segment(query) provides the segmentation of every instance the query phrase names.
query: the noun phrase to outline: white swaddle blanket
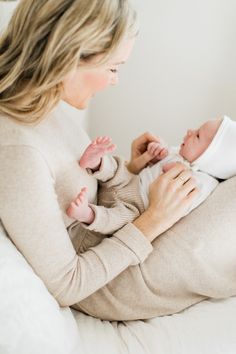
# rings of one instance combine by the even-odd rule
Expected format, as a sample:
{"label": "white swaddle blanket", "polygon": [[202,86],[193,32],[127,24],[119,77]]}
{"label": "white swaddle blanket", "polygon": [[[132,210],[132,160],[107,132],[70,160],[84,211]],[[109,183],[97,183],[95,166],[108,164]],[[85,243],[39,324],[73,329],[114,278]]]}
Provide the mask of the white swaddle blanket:
{"label": "white swaddle blanket", "polygon": [[[190,164],[178,154],[179,148],[177,147],[173,147],[169,149],[168,156],[159,162],[152,166],[149,166],[142,170],[139,175],[140,181],[140,193],[146,210],[147,206],[148,208],[149,201],[148,197],[149,189],[150,184],[159,176],[163,173],[162,168],[165,164],[172,162],[181,162],[188,165],[191,168]],[[196,180],[198,189],[199,189],[199,193],[192,204],[188,210],[186,214],[188,213],[202,203],[212,192],[216,188],[219,183],[217,179],[203,172],[197,171],[192,167],[193,172],[193,176]]]}

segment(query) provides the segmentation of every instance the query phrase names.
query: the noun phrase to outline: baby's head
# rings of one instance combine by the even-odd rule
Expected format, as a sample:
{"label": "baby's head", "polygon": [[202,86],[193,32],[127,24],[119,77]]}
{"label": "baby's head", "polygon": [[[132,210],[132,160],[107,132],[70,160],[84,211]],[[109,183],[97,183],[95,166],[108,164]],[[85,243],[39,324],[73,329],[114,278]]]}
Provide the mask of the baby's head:
{"label": "baby's head", "polygon": [[184,138],[183,143],[181,144],[179,152],[181,156],[188,160],[195,169],[200,170],[218,178],[224,179],[229,178],[236,174],[236,159],[233,157],[236,152],[236,122],[225,116],[223,119],[210,120],[203,124],[199,129],[193,130],[189,130]]}
{"label": "baby's head", "polygon": [[221,124],[222,119],[216,119],[214,120],[210,120],[206,122],[197,129],[195,130],[188,130],[186,134],[180,147],[179,154],[191,163],[201,156],[208,147],[212,141],[218,130]]}

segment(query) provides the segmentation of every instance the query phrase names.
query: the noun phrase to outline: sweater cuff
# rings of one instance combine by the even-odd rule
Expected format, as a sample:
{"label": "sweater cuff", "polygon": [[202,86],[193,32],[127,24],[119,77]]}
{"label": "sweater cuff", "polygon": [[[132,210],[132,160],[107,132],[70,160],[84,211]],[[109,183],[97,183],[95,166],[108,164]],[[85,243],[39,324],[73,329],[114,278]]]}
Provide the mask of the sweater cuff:
{"label": "sweater cuff", "polygon": [[102,159],[101,164],[99,170],[95,172],[88,168],[86,169],[89,175],[91,175],[97,179],[103,182],[105,182],[112,178],[114,175],[117,169],[117,163],[115,159],[111,156],[110,155],[106,155],[102,157]]}
{"label": "sweater cuff", "polygon": [[82,222],[80,223],[83,227],[84,228],[88,230],[99,232],[103,233],[102,229],[103,225],[102,221],[103,219],[103,214],[99,211],[103,208],[102,206],[98,206],[93,204],[89,204],[90,208],[93,210],[94,214],[94,219],[92,223],[88,224]]}
{"label": "sweater cuff", "polygon": [[153,246],[152,245],[144,235],[134,224],[130,223],[128,223],[128,224],[114,234],[113,237],[115,237],[125,244],[125,245],[135,253],[141,264],[144,261],[153,250]]}

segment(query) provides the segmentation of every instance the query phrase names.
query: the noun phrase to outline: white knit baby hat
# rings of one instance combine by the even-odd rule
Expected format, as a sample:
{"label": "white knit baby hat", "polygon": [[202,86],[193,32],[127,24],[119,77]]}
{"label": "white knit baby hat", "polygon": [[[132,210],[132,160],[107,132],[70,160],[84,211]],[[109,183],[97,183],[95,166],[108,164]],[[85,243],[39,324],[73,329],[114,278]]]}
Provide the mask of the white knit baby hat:
{"label": "white knit baby hat", "polygon": [[231,120],[229,117],[225,116],[224,117],[221,124],[215,136],[209,146],[201,156],[194,161],[191,165],[194,170],[199,170],[208,173],[214,177],[222,179],[226,179],[231,177],[236,174],[236,121]]}

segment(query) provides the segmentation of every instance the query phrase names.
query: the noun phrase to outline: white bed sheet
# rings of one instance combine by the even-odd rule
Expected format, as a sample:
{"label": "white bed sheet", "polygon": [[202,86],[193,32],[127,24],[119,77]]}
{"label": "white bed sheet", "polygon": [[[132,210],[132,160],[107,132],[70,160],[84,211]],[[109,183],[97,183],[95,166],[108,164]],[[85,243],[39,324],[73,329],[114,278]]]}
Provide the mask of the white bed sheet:
{"label": "white bed sheet", "polygon": [[236,354],[236,297],[218,301],[204,301],[178,314],[142,321],[111,322],[99,320],[68,308],[61,309],[48,291],[43,283],[4,233],[0,226],[0,354],[114,354]]}
{"label": "white bed sheet", "polygon": [[80,313],[73,312],[76,319],[84,348],[85,354],[99,353],[120,354],[225,354],[236,354],[236,297],[230,299],[215,301],[204,301],[178,314],[141,321],[133,321],[122,323],[102,321]]}

